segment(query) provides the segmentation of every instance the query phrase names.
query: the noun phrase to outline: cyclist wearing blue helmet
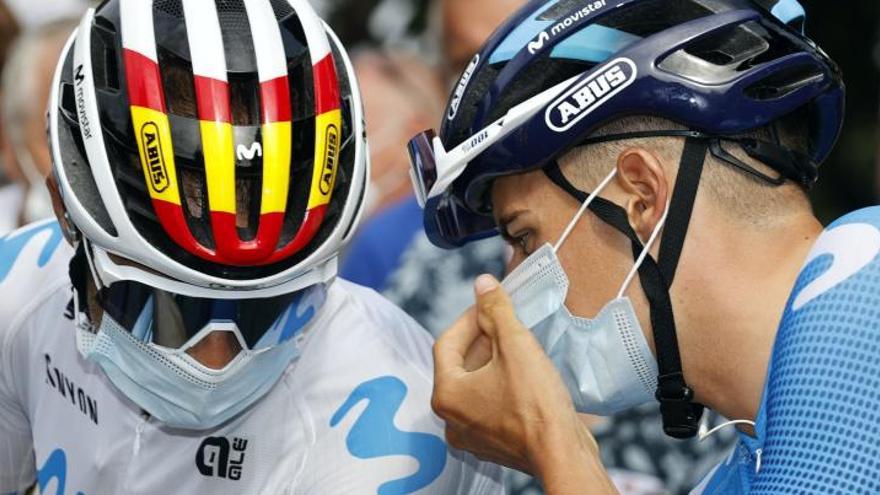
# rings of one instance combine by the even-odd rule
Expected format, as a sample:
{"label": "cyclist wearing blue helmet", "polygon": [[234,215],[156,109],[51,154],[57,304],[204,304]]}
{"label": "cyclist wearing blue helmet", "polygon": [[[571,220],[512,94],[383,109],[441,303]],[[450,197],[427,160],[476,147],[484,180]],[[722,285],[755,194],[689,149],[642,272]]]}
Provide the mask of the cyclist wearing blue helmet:
{"label": "cyclist wearing blue helmet", "polygon": [[434,244],[449,248],[501,233],[514,249],[510,273],[501,286],[492,278],[477,279],[478,306],[459,320],[437,344],[434,407],[447,422],[447,439],[483,457],[538,474],[551,494],[612,491],[588,433],[574,412],[608,415],[651,401],[658,401],[666,434],[679,439],[698,435],[704,406],[734,420],[740,431],[740,445],[696,488],[695,493],[876,492],[880,490],[880,431],[875,420],[880,401],[880,208],[851,213],[824,230],[812,212],[807,193],[841,133],[845,88],[837,66],[804,34],[805,10],[794,0],[535,0],[499,29],[467,67],[452,95],[439,135],[429,131],[412,139],[413,178],[425,212],[425,226]]}

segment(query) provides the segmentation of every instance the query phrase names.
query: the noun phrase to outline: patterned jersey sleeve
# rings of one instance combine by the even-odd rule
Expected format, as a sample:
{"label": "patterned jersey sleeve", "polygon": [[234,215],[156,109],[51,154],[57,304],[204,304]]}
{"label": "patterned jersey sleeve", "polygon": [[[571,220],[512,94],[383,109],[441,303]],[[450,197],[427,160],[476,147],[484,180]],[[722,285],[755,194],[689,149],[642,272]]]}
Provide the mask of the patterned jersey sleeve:
{"label": "patterned jersey sleeve", "polygon": [[32,436],[27,411],[28,386],[29,380],[25,371],[28,367],[27,336],[18,332],[19,324],[26,315],[39,310],[40,294],[46,293],[47,289],[56,288],[66,280],[66,262],[69,252],[56,222],[42,222],[24,228],[0,239],[0,494],[23,492],[35,481],[35,471]]}
{"label": "patterned jersey sleeve", "polygon": [[762,414],[766,423],[758,473],[751,484],[751,494],[806,493],[880,493],[880,357],[880,208],[873,208],[849,215],[831,226],[818,240],[797,282],[784,314],[773,353]]}

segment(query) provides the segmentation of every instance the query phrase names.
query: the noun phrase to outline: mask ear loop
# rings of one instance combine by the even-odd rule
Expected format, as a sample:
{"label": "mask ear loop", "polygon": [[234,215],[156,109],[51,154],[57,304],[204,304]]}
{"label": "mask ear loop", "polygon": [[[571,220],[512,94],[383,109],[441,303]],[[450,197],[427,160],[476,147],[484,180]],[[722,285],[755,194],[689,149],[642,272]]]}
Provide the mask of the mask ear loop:
{"label": "mask ear loop", "polygon": [[664,226],[668,217],[670,209],[670,205],[668,202],[663,215],[645,245],[631,270],[625,280],[617,296],[617,300],[623,298],[625,294],[648,255],[652,246],[656,241]]}
{"label": "mask ear loop", "polygon": [[581,219],[588,209],[590,205],[617,175],[617,168],[615,167],[609,175],[602,181],[594,192],[588,196],[564,232],[559,240],[555,245],[553,249],[554,253],[558,253],[558,251],[574,230]]}

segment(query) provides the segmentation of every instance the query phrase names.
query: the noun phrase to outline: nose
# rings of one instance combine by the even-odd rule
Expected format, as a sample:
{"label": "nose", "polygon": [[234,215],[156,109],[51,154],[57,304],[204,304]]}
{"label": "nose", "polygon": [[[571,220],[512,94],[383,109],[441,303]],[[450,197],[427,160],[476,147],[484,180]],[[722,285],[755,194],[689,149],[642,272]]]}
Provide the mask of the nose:
{"label": "nose", "polygon": [[215,331],[206,336],[186,351],[191,356],[201,364],[209,368],[217,370],[225,368],[239,353],[242,349],[238,340],[232,332],[222,331]]}

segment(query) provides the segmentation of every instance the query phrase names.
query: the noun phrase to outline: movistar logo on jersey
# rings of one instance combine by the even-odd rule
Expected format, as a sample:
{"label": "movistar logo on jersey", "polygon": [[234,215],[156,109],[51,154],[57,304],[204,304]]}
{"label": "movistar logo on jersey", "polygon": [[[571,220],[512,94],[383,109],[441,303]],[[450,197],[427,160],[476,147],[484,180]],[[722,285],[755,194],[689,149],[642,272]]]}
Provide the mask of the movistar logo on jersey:
{"label": "movistar logo on jersey", "polygon": [[[65,495],[69,493],[75,493],[78,495],[85,495],[80,490],[74,491],[72,487],[69,492],[67,488],[68,461],[66,454],[63,449],[58,448],[51,452],[37,472],[37,484],[39,488],[39,492],[44,494]],[[54,488],[54,492],[47,491],[51,484]]]}
{"label": "movistar logo on jersey", "polygon": [[465,92],[472,78],[481,59],[480,54],[477,54],[469,64],[456,87],[453,97],[450,104],[448,114],[447,116],[448,120],[453,120],[456,116]]}
{"label": "movistar logo on jersey", "polygon": [[637,76],[637,67],[633,61],[626,58],[619,58],[607,64],[588,78],[575,85],[549,106],[546,112],[546,123],[549,128],[557,132],[564,132],[570,129],[598,108],[610,100],[634,82]]}
{"label": "movistar logo on jersey", "polygon": [[[0,239],[0,283],[4,282],[9,276],[17,262],[19,257],[28,247],[31,241],[37,238],[43,244],[39,255],[36,268],[43,268],[50,262],[63,241],[63,235],[57,221],[52,221],[32,225],[10,234]],[[26,266],[24,270],[34,270],[34,266]]]}
{"label": "movistar logo on jersey", "polygon": [[364,401],[369,402],[346,437],[346,446],[351,454],[360,459],[370,459],[386,457],[403,456],[412,457],[418,461],[419,467],[417,471],[404,478],[388,481],[379,487],[378,493],[385,495],[405,495],[416,492],[434,482],[442,473],[446,465],[447,451],[445,442],[437,436],[427,433],[401,431],[395,424],[395,418],[407,395],[407,385],[395,376],[385,376],[368,381],[358,386],[334,414],[330,423],[330,427],[336,427],[356,405]]}
{"label": "movistar logo on jersey", "polygon": [[604,8],[607,4],[607,0],[599,0],[589,4],[558,22],[551,29],[543,31],[538,35],[536,39],[528,44],[528,49],[531,55],[535,55],[538,51],[542,50],[547,42],[564,32],[576,23],[593,13]]}

